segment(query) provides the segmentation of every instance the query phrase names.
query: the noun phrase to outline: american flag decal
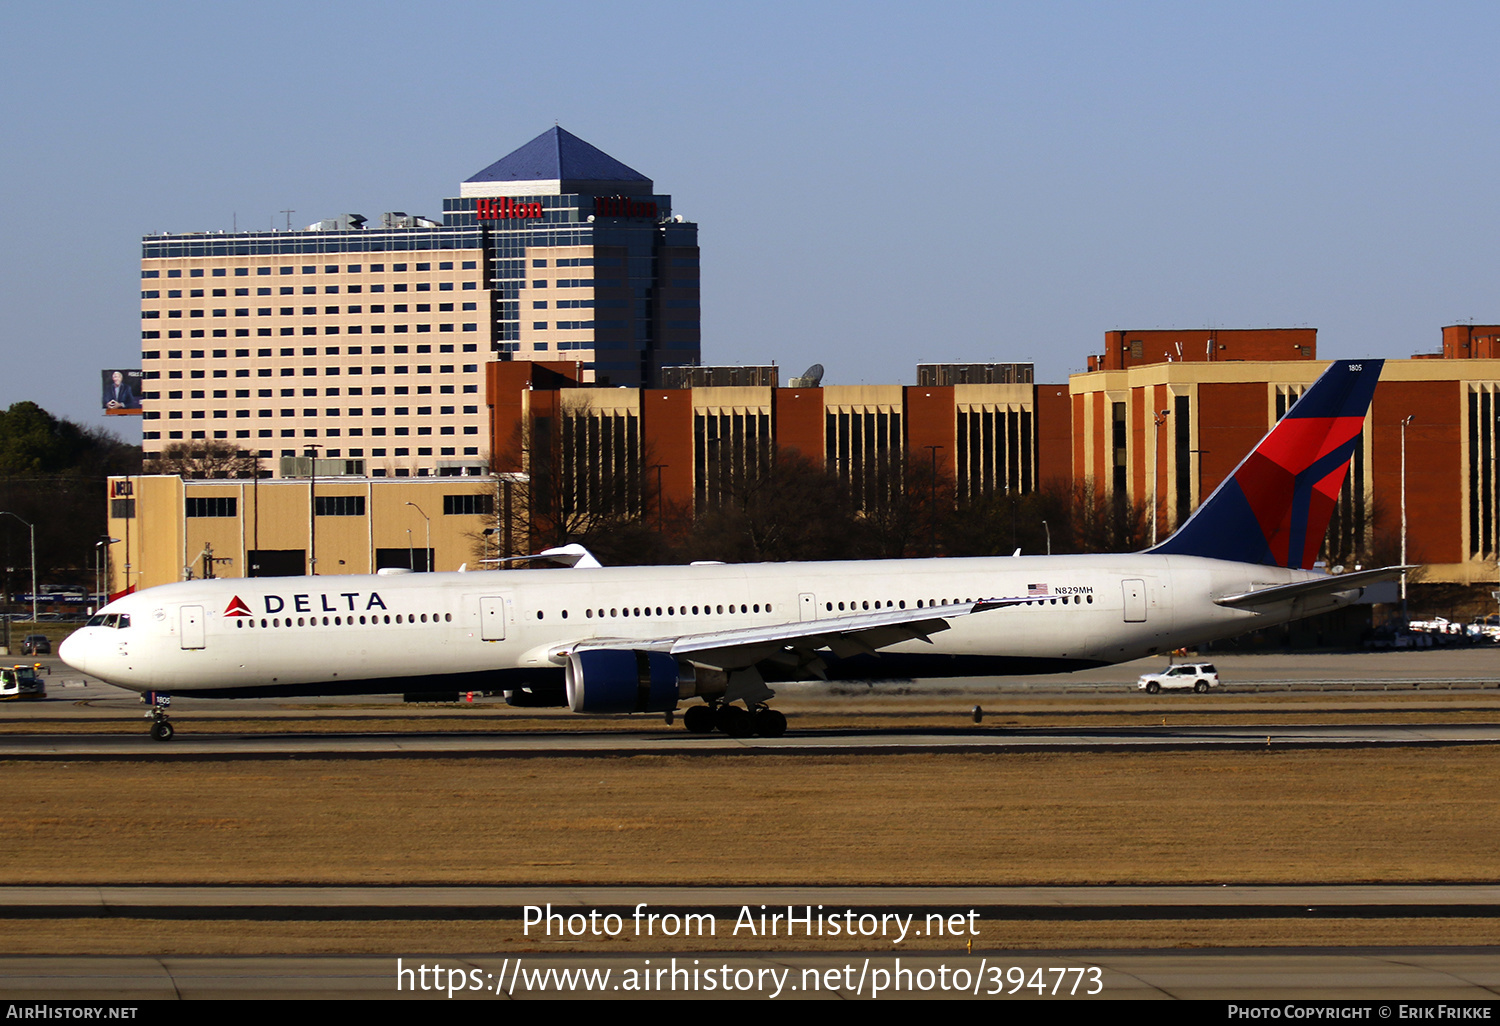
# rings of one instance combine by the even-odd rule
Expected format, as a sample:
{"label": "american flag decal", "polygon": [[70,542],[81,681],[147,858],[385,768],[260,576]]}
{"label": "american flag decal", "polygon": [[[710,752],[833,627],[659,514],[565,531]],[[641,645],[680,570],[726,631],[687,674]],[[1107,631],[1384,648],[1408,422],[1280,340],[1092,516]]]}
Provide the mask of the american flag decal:
{"label": "american flag decal", "polygon": [[1050,595],[1048,585],[1044,584],[1028,584],[1028,597],[1046,596]]}

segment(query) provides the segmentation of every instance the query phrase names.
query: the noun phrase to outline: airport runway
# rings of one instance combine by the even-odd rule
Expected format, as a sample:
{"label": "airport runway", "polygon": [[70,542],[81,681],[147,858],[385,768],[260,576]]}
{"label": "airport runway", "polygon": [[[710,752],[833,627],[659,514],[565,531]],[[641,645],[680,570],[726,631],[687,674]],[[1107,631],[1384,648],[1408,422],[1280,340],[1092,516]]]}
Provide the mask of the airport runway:
{"label": "airport runway", "polygon": [[639,903],[656,910],[707,911],[733,918],[742,907],[823,905],[829,908],[926,913],[977,910],[984,920],[1195,918],[1352,918],[1471,917],[1500,919],[1500,885],[1428,884],[1143,886],[759,886],[395,886],[143,885],[0,885],[0,915],[8,919],[121,917],[225,919],[248,918],[403,919],[462,918],[520,920],[525,905],[547,905],[564,914],[595,909],[629,914]]}
{"label": "airport runway", "polygon": [[[463,984],[453,997],[625,997],[642,970],[680,968],[678,997],[727,996],[701,989],[706,968],[737,981],[731,996],[768,998],[779,985],[780,996],[868,998],[882,978],[889,987],[904,968],[915,992],[879,996],[1037,998],[1022,981],[1058,986],[1053,966],[1080,970],[1062,978],[1060,996],[1234,1000],[1493,1000],[1500,991],[1500,947],[1012,951],[982,947],[903,953],[899,945],[877,942],[873,951],[748,953],[716,950],[708,937],[701,950],[608,952],[546,950],[546,941],[521,944],[504,954],[437,954],[419,951],[381,956],[214,957],[134,956],[0,956],[0,996],[7,999],[114,1000],[280,997],[449,999],[444,989],[423,989],[436,975],[398,979],[397,968],[441,968],[442,980]],[[984,933],[1003,935],[1005,920],[1049,918],[1087,919],[1325,918],[1473,916],[1500,917],[1500,886],[878,888],[874,887],[473,887],[141,887],[2,887],[0,908],[7,919],[93,917],[320,920],[483,918],[505,921],[508,933],[518,933],[524,905],[550,906],[558,914],[617,912],[627,931],[638,903],[656,912],[706,912],[731,921],[741,909],[816,908],[833,913],[914,915],[919,929],[928,914],[975,913]],[[593,990],[559,988],[556,972],[592,973]],[[937,982],[962,971],[972,983],[967,990],[940,987]]]}
{"label": "airport runway", "polygon": [[[1408,949],[1333,949],[1209,949],[1182,951],[1074,951],[871,955],[865,952],[749,955],[737,953],[566,955],[251,956],[234,958],[121,956],[0,958],[0,999],[66,1002],[101,1001],[328,999],[448,1001],[451,997],[437,979],[464,982],[451,1000],[680,998],[899,999],[1038,1000],[1026,983],[1040,981],[1045,1000],[1356,1001],[1387,1009],[1406,1001],[1494,1002],[1500,993],[1500,948]],[[663,974],[648,992],[630,988],[644,970]],[[574,975],[571,987],[559,985],[558,974],[588,971],[592,988]],[[708,973],[730,980],[730,990],[706,985]],[[979,983],[964,989],[939,987],[938,979]],[[398,992],[397,957],[409,972]],[[417,969],[438,969],[438,976],[417,977]],[[901,992],[890,989],[896,979],[906,982]]]}
{"label": "airport runway", "polygon": [[[558,710],[511,710],[495,697],[458,707],[404,705],[398,695],[306,700],[263,699],[237,700],[178,699],[173,706],[174,740],[163,744],[149,739],[138,695],[76,674],[54,658],[39,660],[51,669],[48,701],[6,704],[0,714],[14,732],[0,733],[0,759],[191,759],[295,757],[390,758],[394,757],[685,754],[884,754],[915,751],[980,752],[1068,750],[1149,750],[1493,744],[1500,740],[1500,651],[1489,648],[1382,653],[1223,656],[1216,661],[1226,686],[1208,700],[1187,693],[1149,697],[1132,689],[1137,674],[1161,668],[1159,658],[1060,676],[784,687],[776,703],[792,715],[792,730],[782,739],[733,739],[720,734],[694,735],[646,717],[602,723]],[[1082,719],[1098,710],[1139,712],[1134,724],[1121,727],[994,725],[1001,716],[1024,720],[1028,701],[1054,702],[1066,698]],[[1276,698],[1284,690],[1288,702],[1353,694],[1362,706],[1340,705],[1310,724],[1246,722],[1248,711],[1291,708]],[[1399,722],[1415,696],[1437,693],[1487,712],[1472,723]],[[948,711],[919,728],[865,727],[854,713],[903,708],[910,702]],[[797,712],[801,707],[850,712],[849,726],[799,730]],[[1390,695],[1391,723],[1362,723],[1377,697]],[[986,707],[989,722],[975,725],[965,715],[972,704]],[[1218,708],[1236,712],[1217,725],[1201,713]],[[420,722],[421,729],[391,731],[392,719]],[[358,732],[360,719],[381,721],[374,732]],[[263,732],[230,732],[240,720]],[[28,721],[47,726],[51,733],[25,731]],[[322,731],[320,723],[339,720],[339,732]],[[510,729],[522,716],[532,720],[529,729]],[[94,732],[67,730],[75,722]],[[1226,705],[1235,699],[1263,705]],[[263,731],[280,722],[286,729]]]}
{"label": "airport runway", "polygon": [[258,734],[192,733],[190,720],[177,721],[178,733],[171,742],[155,742],[142,730],[128,734],[0,734],[0,759],[138,759],[161,760],[298,757],[333,758],[595,756],[658,754],[691,755],[873,755],[932,751],[953,752],[1178,750],[1492,744],[1500,742],[1500,724],[1226,725],[1096,728],[976,728],[942,731],[880,730],[792,731],[782,738],[730,738],[721,734],[691,735],[682,728],[635,731],[518,733],[306,733]]}

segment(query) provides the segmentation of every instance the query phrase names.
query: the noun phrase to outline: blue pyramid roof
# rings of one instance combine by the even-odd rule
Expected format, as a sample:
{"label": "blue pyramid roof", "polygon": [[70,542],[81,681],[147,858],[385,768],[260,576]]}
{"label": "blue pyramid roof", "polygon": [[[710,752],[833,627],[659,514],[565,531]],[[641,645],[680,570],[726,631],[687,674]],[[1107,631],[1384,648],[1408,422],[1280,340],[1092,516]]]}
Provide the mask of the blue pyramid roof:
{"label": "blue pyramid roof", "polygon": [[547,181],[640,182],[650,183],[650,179],[586,142],[559,127],[554,127],[469,178],[467,182]]}

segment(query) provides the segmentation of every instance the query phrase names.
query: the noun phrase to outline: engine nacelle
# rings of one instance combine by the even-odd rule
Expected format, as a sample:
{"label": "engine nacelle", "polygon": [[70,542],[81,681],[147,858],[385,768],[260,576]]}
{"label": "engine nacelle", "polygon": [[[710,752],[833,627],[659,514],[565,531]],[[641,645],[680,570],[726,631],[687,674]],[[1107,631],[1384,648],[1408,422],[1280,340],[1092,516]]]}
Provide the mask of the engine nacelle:
{"label": "engine nacelle", "polygon": [[662,712],[675,709],[680,697],[691,697],[695,691],[695,673],[691,663],[679,661],[670,654],[635,650],[586,650],[570,654],[565,673],[565,685],[569,708],[578,713]]}

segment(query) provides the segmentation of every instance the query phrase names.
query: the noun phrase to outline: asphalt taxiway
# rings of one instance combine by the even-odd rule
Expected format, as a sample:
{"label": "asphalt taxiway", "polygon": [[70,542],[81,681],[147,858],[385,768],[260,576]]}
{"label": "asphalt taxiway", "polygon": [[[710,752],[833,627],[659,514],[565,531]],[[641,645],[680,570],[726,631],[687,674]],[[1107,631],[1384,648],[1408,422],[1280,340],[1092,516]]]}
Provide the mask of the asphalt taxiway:
{"label": "asphalt taxiway", "polygon": [[693,735],[683,730],[543,733],[263,734],[194,734],[182,729],[171,742],[156,742],[143,732],[126,735],[66,734],[0,735],[0,759],[217,759],[255,757],[394,758],[404,757],[692,755],[760,754],[781,755],[873,755],[922,751],[965,752],[1116,750],[1178,750],[1460,745],[1500,743],[1500,724],[1412,724],[1346,725],[1244,725],[1070,729],[957,729],[941,733],[896,730],[794,731],[781,738],[731,738],[721,734]]}
{"label": "asphalt taxiway", "polygon": [[[39,660],[50,675],[47,701],[9,704],[0,709],[0,759],[197,759],[310,756],[357,758],[669,754],[876,754],[913,751],[1182,750],[1420,745],[1489,745],[1500,741],[1500,650],[1489,647],[1390,653],[1227,655],[1216,659],[1224,686],[1206,699],[1185,692],[1148,697],[1134,690],[1137,675],[1161,668],[1159,658],[1053,677],[784,686],[776,704],[793,714],[792,729],[785,737],[733,739],[721,734],[694,735],[649,716],[608,723],[558,710],[510,710],[496,697],[445,707],[404,705],[399,696],[364,696],[309,700],[271,699],[232,700],[178,699],[172,707],[176,738],[164,744],[149,739],[138,695],[76,674],[53,657]],[[1110,699],[1109,711],[1140,713],[1124,726],[1035,726],[999,721],[1034,700],[1068,701],[1078,723],[1101,709],[1100,699]],[[919,707],[929,711],[921,726],[872,725],[857,720],[860,711]],[[1433,716],[1402,715],[1416,710],[1415,695],[1451,704],[1458,698],[1472,714],[1436,723]],[[798,708],[850,713],[849,724],[798,725]],[[1284,691],[1313,721],[1292,723],[1272,714],[1291,707],[1275,698]],[[1260,703],[1269,715],[1257,722],[1254,706],[1230,706],[1233,699]],[[977,705],[991,712],[986,722],[973,723],[969,713]],[[1216,724],[1205,712],[1233,712]],[[523,717],[530,720],[526,729],[511,729]],[[423,729],[391,727],[403,720]]]}
{"label": "asphalt taxiway", "polygon": [[[162,956],[30,957],[0,958],[0,999],[62,1002],[100,1001],[317,999],[406,1000],[647,999],[763,998],[834,999],[1100,1000],[1155,999],[1234,1001],[1359,1001],[1376,1008],[1420,1001],[1494,1002],[1500,993],[1500,947],[1449,949],[1206,949],[1187,951],[1075,951],[874,955],[864,952],[753,955],[707,951],[689,954],[464,955],[240,957]],[[651,969],[664,974],[649,992],[627,992],[624,981]],[[721,967],[734,988],[709,990],[700,981]],[[575,976],[571,985],[559,986],[557,973],[591,973],[592,989]],[[978,986],[938,988],[943,969],[948,980],[979,981]],[[450,971],[467,986],[450,994],[436,980],[451,980]],[[903,991],[890,990],[890,981],[903,969],[909,982]],[[438,976],[417,978],[417,968],[441,970]],[[1026,981],[1041,981],[1042,995],[1026,989]],[[398,990],[398,966],[411,971]]]}
{"label": "asphalt taxiway", "polygon": [[[883,941],[872,950],[751,952],[715,950],[711,938],[698,951],[565,952],[534,943],[505,954],[439,954],[417,951],[379,956],[0,956],[0,998],[64,1001],[282,997],[450,999],[443,985],[459,984],[453,998],[627,997],[621,983],[649,967],[668,970],[667,986],[647,997],[759,997],[779,996],[869,998],[882,978],[889,987],[903,968],[911,986],[888,997],[1078,997],[1240,1000],[1489,1001],[1500,995],[1500,947],[1019,951],[958,945],[947,951],[907,951]],[[1003,936],[1006,919],[1105,919],[1324,918],[1500,916],[1500,886],[1358,886],[1166,887],[0,887],[0,913],[13,922],[40,917],[117,917],[237,920],[507,919],[514,934],[528,904],[561,914],[616,912],[626,924],[641,903],[654,911],[711,913],[727,924],[742,907],[910,915],[921,925],[928,914],[972,913],[986,934]],[[699,987],[710,968],[741,984],[728,993]],[[593,986],[559,987],[556,972],[588,973]],[[968,989],[936,985],[961,973]],[[1037,980],[1053,992],[1035,993]],[[1072,967],[1059,981],[1057,967]]]}

